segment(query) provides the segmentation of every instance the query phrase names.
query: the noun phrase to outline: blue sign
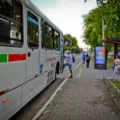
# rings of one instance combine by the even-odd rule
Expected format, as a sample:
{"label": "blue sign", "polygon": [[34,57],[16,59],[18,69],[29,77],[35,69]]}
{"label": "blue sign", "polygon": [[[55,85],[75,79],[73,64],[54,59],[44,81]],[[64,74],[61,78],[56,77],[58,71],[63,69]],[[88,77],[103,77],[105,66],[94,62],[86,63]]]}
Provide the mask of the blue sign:
{"label": "blue sign", "polygon": [[32,18],[28,16],[28,21],[34,24],[34,25],[38,26],[38,22],[36,21]]}
{"label": "blue sign", "polygon": [[94,54],[95,52],[94,59],[94,65],[95,69],[104,70],[106,70],[106,47],[104,46],[96,46],[95,49]]}
{"label": "blue sign", "polygon": [[40,67],[40,74],[44,73],[43,72],[43,64],[41,64]]}
{"label": "blue sign", "polygon": [[96,61],[95,59],[96,64],[105,64],[105,47],[96,47]]}

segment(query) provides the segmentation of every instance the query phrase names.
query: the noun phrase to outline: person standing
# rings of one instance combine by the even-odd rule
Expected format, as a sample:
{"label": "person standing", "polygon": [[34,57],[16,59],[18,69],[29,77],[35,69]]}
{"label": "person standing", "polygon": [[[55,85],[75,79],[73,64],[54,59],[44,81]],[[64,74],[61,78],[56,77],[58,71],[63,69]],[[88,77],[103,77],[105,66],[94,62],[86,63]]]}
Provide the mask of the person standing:
{"label": "person standing", "polygon": [[70,53],[69,51],[68,54],[66,57],[66,62],[63,67],[64,68],[66,66],[68,66],[69,69],[71,74],[70,78],[72,78],[73,77],[72,70],[73,59],[71,54]]}
{"label": "person standing", "polygon": [[82,57],[83,65],[85,62],[85,52],[84,54],[83,52]]}
{"label": "person standing", "polygon": [[86,58],[86,65],[88,69],[89,67],[90,57],[87,53]]}

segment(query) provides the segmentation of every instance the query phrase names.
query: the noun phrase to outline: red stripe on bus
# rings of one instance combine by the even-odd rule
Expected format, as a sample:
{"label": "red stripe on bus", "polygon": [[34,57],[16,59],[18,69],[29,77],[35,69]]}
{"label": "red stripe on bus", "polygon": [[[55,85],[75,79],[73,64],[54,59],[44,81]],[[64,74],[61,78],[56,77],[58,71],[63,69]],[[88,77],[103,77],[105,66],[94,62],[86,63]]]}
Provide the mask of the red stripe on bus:
{"label": "red stripe on bus", "polygon": [[26,54],[9,54],[8,60],[9,62],[16,61],[26,60]]}
{"label": "red stripe on bus", "polygon": [[0,96],[4,94],[5,92],[4,91],[0,91]]}

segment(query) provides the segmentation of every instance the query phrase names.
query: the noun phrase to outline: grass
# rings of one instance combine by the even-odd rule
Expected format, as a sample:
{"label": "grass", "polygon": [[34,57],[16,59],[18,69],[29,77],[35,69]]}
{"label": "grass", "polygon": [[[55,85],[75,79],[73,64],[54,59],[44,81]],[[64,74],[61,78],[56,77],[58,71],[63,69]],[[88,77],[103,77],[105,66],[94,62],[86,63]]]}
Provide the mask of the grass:
{"label": "grass", "polygon": [[94,61],[94,57],[92,56],[91,55],[91,60]]}
{"label": "grass", "polygon": [[120,80],[117,80],[114,79],[110,80],[119,90],[120,88]]}
{"label": "grass", "polygon": [[[108,56],[107,59],[107,69],[112,69],[113,63],[113,56]],[[94,57],[91,57],[91,61],[92,59],[94,63]]]}
{"label": "grass", "polygon": [[114,61],[112,56],[108,56],[107,59],[107,69],[112,69],[113,64],[113,60]]}

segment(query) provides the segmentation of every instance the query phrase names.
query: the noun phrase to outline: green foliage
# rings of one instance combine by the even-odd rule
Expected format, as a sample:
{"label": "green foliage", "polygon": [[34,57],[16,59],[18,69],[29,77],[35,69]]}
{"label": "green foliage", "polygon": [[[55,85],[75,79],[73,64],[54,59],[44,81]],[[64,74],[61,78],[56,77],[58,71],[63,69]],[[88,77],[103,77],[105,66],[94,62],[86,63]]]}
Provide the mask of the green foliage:
{"label": "green foliage", "polygon": [[65,34],[64,36],[65,44],[65,48],[68,49],[75,47],[77,47],[77,39],[74,37],[70,35],[72,34]]}
{"label": "green foliage", "polygon": [[107,69],[112,69],[114,58],[113,60],[113,56],[107,56]]}
{"label": "green foliage", "polygon": [[76,37],[74,37],[70,34],[65,34],[64,37],[64,41],[65,43],[64,48],[65,52],[66,50],[70,50],[71,49],[73,53],[80,53],[83,49],[78,47],[78,45]]}
{"label": "green foliage", "polygon": [[[105,4],[103,4],[97,8],[94,9],[90,11],[88,15],[83,15],[84,23],[84,31],[83,36],[84,40],[83,40],[86,44],[91,46],[91,48],[94,48],[94,46],[101,45],[102,45],[102,41],[101,43],[102,37],[102,18],[104,21],[104,29],[105,37],[109,38],[116,37],[120,37],[120,1],[118,0],[109,0],[109,2]],[[109,51],[110,49],[111,51],[112,47],[109,43],[107,46]]]}
{"label": "green foliage", "polygon": [[119,90],[120,88],[120,81],[115,79],[112,79],[111,81]]}
{"label": "green foliage", "polygon": [[75,53],[79,54],[84,50],[78,46],[74,48],[70,51],[73,53]]}

